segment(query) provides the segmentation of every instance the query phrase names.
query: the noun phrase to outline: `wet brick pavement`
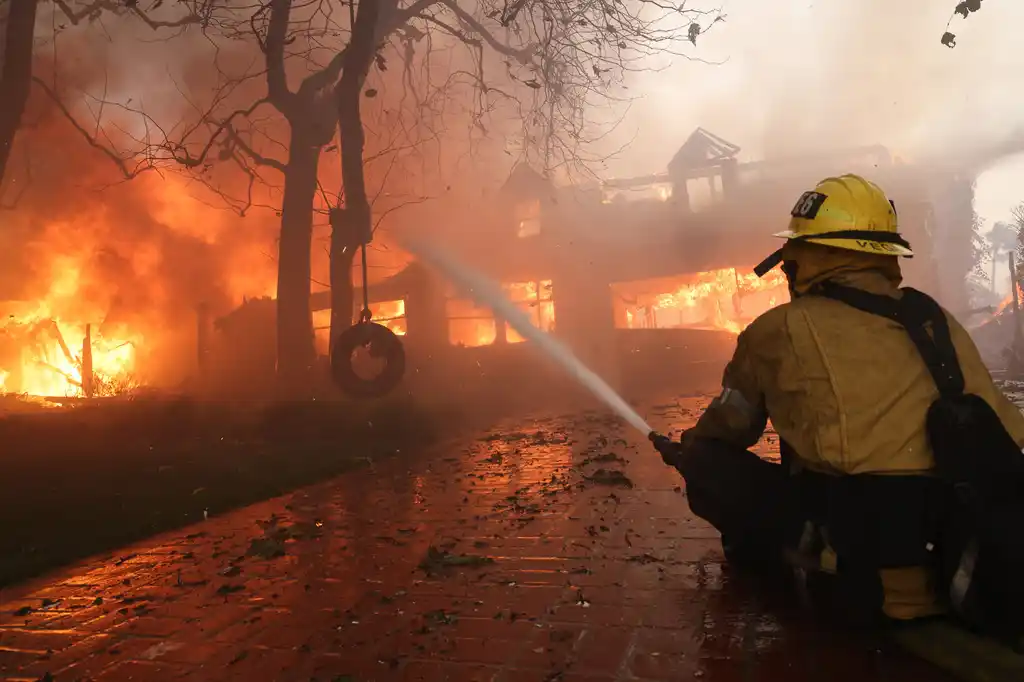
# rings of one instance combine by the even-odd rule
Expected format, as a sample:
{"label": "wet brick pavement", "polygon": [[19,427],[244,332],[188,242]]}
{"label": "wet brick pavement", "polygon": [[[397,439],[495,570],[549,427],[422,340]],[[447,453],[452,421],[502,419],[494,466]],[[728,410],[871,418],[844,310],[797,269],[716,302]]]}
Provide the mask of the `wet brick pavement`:
{"label": "wet brick pavement", "polygon": [[[501,682],[698,679],[709,682],[945,680],[924,664],[822,632],[783,605],[789,602],[735,578],[724,565],[715,532],[689,514],[678,474],[664,467],[644,439],[597,413],[507,424],[482,437],[451,444],[429,456],[381,461],[366,470],[142,543],[0,594],[0,680],[119,681],[209,680],[270,681],[490,680]],[[691,424],[701,401],[692,400],[651,409],[652,425],[663,430]]]}

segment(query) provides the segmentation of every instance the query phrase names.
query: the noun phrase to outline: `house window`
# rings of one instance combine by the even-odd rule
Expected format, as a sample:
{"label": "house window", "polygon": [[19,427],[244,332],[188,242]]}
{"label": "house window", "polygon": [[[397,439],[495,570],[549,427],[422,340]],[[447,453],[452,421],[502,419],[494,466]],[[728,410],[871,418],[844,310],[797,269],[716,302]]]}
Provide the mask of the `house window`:
{"label": "house window", "polygon": [[515,213],[514,217],[517,222],[517,237],[524,238],[538,235],[541,230],[541,201],[538,199],[518,203],[515,208]]}
{"label": "house window", "polygon": [[446,303],[448,322],[448,331],[449,341],[452,345],[468,347],[477,347],[493,344],[496,338],[496,323],[492,311],[485,307],[478,306],[470,299],[450,297]]}
{"label": "house window", "polygon": [[[508,343],[519,343],[525,340],[506,322],[499,328],[492,309],[477,304],[471,300],[452,295],[447,302],[447,312],[450,343],[457,346],[474,347],[490,345],[499,340],[499,330],[504,331],[503,340]],[[555,316],[551,280],[529,282],[505,283],[501,287],[510,300],[526,313],[532,323],[548,333],[553,330]]]}
{"label": "house window", "polygon": [[[372,315],[372,321],[388,328],[396,335],[405,336],[407,329],[405,299],[371,303],[370,308]],[[354,312],[355,319],[353,324],[357,321],[360,311],[358,305]]]}
{"label": "house window", "polygon": [[[555,315],[551,280],[543,280],[530,282],[510,283],[502,286],[511,300],[529,316],[531,322],[545,332],[553,331],[554,327]],[[507,325],[506,336],[509,343],[517,343],[525,340],[515,330]]]}

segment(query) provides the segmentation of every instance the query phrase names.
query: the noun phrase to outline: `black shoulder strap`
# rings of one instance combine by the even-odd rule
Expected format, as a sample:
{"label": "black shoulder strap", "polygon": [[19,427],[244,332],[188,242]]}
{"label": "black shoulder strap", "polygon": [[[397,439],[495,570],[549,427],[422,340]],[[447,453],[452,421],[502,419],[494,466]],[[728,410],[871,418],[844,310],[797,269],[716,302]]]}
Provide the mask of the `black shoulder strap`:
{"label": "black shoulder strap", "polygon": [[904,327],[924,361],[941,394],[945,396],[963,395],[965,387],[963,373],[951,338],[948,320],[939,304],[926,294],[911,288],[902,288],[903,297],[899,299],[876,294],[826,281],[812,293],[841,302],[864,312],[888,318]]}

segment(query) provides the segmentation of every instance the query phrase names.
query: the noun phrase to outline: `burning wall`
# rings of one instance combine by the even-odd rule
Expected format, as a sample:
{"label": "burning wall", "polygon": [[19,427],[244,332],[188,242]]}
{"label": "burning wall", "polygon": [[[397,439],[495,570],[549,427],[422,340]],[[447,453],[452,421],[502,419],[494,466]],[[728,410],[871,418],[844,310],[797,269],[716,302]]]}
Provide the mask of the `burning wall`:
{"label": "burning wall", "polygon": [[[448,343],[455,347],[478,347],[501,343],[521,343],[525,340],[505,322],[497,320],[489,308],[479,306],[449,286],[445,300],[445,323]],[[555,306],[551,279],[537,282],[513,282],[503,284],[503,289],[513,302],[524,310],[535,324],[545,331],[554,331]],[[406,311],[407,301],[403,299],[375,302],[370,305],[373,321],[390,329],[398,336],[404,336],[409,332]],[[317,350],[322,355],[328,354],[330,327],[330,310],[314,311],[314,325],[317,335]]]}
{"label": "burning wall", "polygon": [[659,329],[682,328],[720,330],[737,334],[756,317],[771,308],[788,300],[788,290],[784,275],[777,268],[761,279],[752,273],[733,268],[624,283],[616,283],[611,286],[615,308],[616,327],[622,329]]}

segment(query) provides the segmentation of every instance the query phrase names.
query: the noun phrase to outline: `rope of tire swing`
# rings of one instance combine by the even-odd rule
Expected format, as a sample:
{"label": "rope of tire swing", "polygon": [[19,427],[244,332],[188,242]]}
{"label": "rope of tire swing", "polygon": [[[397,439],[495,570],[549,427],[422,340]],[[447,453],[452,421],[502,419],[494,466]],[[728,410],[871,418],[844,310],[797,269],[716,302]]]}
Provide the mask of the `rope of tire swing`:
{"label": "rope of tire swing", "polygon": [[368,270],[367,245],[364,241],[361,246],[362,291],[363,307],[360,313],[359,321],[360,325],[372,322],[372,312],[370,308],[368,280]]}
{"label": "rope of tire swing", "polygon": [[[357,323],[337,336],[333,345],[331,355],[331,371],[334,382],[343,392],[353,397],[368,398],[380,397],[393,391],[405,375],[406,360],[403,344],[390,328],[372,321],[369,294],[367,240],[360,240],[362,275],[362,306]],[[360,347],[367,348],[371,356],[386,361],[383,370],[376,376],[368,379],[360,376],[353,366],[353,352]]]}

